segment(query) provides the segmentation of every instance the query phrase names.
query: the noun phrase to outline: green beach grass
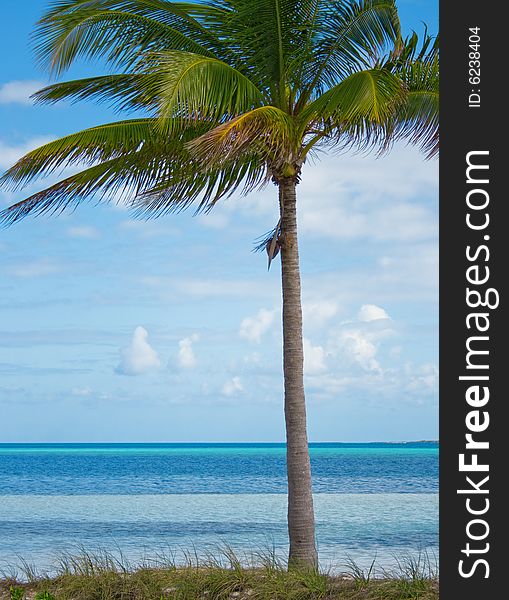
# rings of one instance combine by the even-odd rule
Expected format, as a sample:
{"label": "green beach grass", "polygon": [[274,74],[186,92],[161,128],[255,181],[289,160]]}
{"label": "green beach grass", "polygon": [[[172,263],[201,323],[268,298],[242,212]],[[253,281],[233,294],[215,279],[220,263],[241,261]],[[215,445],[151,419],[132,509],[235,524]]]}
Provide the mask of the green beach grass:
{"label": "green beach grass", "polygon": [[230,551],[222,552],[220,559],[189,559],[185,565],[177,564],[165,557],[132,567],[126,560],[107,553],[95,554],[83,552],[75,556],[64,556],[59,559],[55,572],[51,576],[36,574],[26,562],[21,568],[2,573],[0,584],[0,600],[328,600],[438,600],[438,584],[437,571],[426,557],[402,560],[395,571],[377,573],[374,569],[362,570],[352,562],[347,572],[338,574],[288,569],[275,556],[259,556],[249,564],[240,560]]}

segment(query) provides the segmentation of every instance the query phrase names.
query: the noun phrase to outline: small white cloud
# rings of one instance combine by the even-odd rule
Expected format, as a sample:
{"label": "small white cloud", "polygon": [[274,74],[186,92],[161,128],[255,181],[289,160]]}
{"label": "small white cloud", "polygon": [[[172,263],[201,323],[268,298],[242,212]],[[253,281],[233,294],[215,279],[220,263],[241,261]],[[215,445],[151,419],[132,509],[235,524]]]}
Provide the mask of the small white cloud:
{"label": "small white cloud", "polygon": [[[121,221],[118,226],[120,231],[126,232],[130,235],[135,235],[142,239],[150,239],[158,237],[166,237],[178,234],[178,230],[165,223],[153,221],[142,221],[131,219]],[[119,205],[113,202],[109,205],[116,209],[125,210],[127,205],[120,203]]]}
{"label": "small white cloud", "polygon": [[311,342],[306,338],[303,339],[304,361],[304,373],[310,375],[320,373],[326,370],[325,359],[326,354],[324,348],[321,346],[313,346]]}
{"label": "small white cloud", "polygon": [[230,219],[228,215],[224,213],[220,213],[219,211],[215,211],[204,215],[199,215],[198,220],[201,224],[212,229],[223,229],[227,227],[230,223]]}
{"label": "small white cloud", "polygon": [[73,238],[88,239],[96,239],[100,237],[99,231],[96,228],[88,226],[75,226],[73,227],[69,227],[66,232],[68,236]]}
{"label": "small white cloud", "polygon": [[368,371],[380,371],[380,366],[376,358],[377,350],[377,346],[371,341],[367,335],[360,331],[356,330],[344,331],[341,336],[341,341],[345,354],[350,357],[364,369]]}
{"label": "small white cloud", "polygon": [[87,397],[91,395],[93,390],[89,387],[77,388],[78,387],[71,389],[71,394],[74,396],[83,397]]}
{"label": "small white cloud", "polygon": [[156,276],[146,276],[141,278],[141,283],[165,294],[171,294],[172,296],[176,294],[187,297],[218,298],[248,298],[252,300],[255,297],[261,297],[266,298],[271,295],[277,296],[274,292],[275,288],[271,286],[268,278],[266,283],[251,279],[233,279],[229,280],[223,279],[191,279],[175,278]]}
{"label": "small white cloud", "polygon": [[179,341],[178,363],[181,368],[186,368],[188,369],[196,367],[197,361],[193,348],[193,342],[198,340],[198,335],[192,335],[194,336],[184,338]]}
{"label": "small white cloud", "polygon": [[139,375],[161,368],[161,362],[157,353],[150,345],[148,341],[148,331],[139,325],[135,330],[130,345],[121,350],[121,360],[115,372],[126,375]]}
{"label": "small white cloud", "polygon": [[317,328],[321,327],[334,316],[335,316],[338,310],[338,306],[336,302],[330,301],[318,301],[314,302],[303,302],[303,321],[306,328]]}
{"label": "small white cloud", "polygon": [[401,356],[403,350],[402,346],[398,345],[392,347],[389,352],[389,355],[394,358],[397,358]]}
{"label": "small white cloud", "polygon": [[244,356],[243,360],[245,364],[250,365],[261,365],[262,363],[262,359],[261,355],[257,352],[254,352]]}
{"label": "small white cloud", "polygon": [[436,390],[438,383],[438,370],[436,366],[432,364],[424,364],[414,368],[407,364],[406,370],[411,378],[406,389],[413,391]]}
{"label": "small white cloud", "polygon": [[52,259],[42,258],[23,264],[15,265],[7,269],[12,276],[23,279],[27,279],[46,276],[62,271],[62,266]]}
{"label": "small white cloud", "polygon": [[231,397],[243,391],[243,386],[241,381],[239,377],[235,376],[230,380],[225,383],[222,388],[222,394],[228,397]]}
{"label": "small white cloud", "polygon": [[33,80],[19,80],[17,81],[13,81],[0,85],[0,104],[15,104],[32,105],[33,101],[29,98],[32,94],[44,87],[45,84],[39,81]]}
{"label": "small white cloud", "polygon": [[358,320],[364,322],[368,322],[377,320],[382,319],[391,319],[387,313],[384,309],[373,304],[364,304],[360,309],[358,313]]}
{"label": "small white cloud", "polygon": [[263,335],[270,327],[274,319],[275,311],[270,311],[266,309],[260,309],[255,316],[247,317],[241,322],[239,333],[240,337],[244,338],[251,342],[260,343]]}

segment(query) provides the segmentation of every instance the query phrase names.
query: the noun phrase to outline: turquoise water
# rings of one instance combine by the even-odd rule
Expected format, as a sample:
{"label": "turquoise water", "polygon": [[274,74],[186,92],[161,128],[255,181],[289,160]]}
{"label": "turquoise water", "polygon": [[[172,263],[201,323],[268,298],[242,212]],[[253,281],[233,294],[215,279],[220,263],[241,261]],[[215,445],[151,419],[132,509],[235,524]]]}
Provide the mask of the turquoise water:
{"label": "turquoise water", "polygon": [[[179,556],[191,549],[203,554],[227,543],[240,553],[274,548],[283,556],[286,551],[285,447],[280,444],[204,444],[0,445],[0,564],[14,564],[21,555],[40,568],[50,568],[57,554],[78,548],[120,550],[133,561],[169,552]],[[349,557],[367,566],[375,556],[381,566],[392,566],[394,558],[420,552],[437,553],[438,535],[438,445],[433,443],[413,444],[311,444],[311,451],[319,552],[322,563],[340,568]]]}

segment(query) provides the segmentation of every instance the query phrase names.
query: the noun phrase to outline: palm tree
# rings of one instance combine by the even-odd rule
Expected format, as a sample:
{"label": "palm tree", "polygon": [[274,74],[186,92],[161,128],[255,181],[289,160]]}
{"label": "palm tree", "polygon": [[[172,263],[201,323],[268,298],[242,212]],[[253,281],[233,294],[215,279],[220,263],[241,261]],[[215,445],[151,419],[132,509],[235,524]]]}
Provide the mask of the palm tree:
{"label": "palm tree", "polygon": [[102,58],[112,74],[53,84],[34,95],[38,102],[95,98],[123,110],[141,110],[141,116],[87,129],[53,141],[25,155],[3,175],[3,182],[18,188],[69,164],[87,167],[1,212],[0,221],[7,226],[30,214],[57,213],[86,201],[126,201],[138,216],[157,217],[195,204],[197,211],[208,211],[222,198],[239,191],[247,193],[272,181],[278,188],[280,221],[264,242],[271,261],[280,250],[282,268],[284,396],[287,444],[289,563],[317,567],[317,557],[303,378],[302,312],[296,210],[296,190],[307,155],[321,147],[386,149],[394,139],[405,138],[421,146],[430,157],[438,150],[438,45],[427,36],[419,49],[416,35],[402,41],[395,0],[205,0],[193,2],[171,2],[167,0],[54,0],[34,32],[37,59],[55,75],[63,73],[79,58]]}

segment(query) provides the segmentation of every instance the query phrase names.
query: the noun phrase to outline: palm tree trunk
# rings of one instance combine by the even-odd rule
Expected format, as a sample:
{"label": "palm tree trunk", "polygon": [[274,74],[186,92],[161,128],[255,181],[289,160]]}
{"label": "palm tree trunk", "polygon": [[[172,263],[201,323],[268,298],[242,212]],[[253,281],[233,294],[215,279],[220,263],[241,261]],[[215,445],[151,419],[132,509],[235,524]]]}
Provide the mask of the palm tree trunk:
{"label": "palm tree trunk", "polygon": [[317,567],[317,557],[310,463],[307,434],[306,413],[303,376],[303,347],[301,290],[297,230],[296,203],[296,178],[284,178],[279,181],[279,196],[282,221],[280,241],[281,245],[283,312],[283,350],[287,452],[288,498],[288,525],[290,545],[289,558],[289,566]]}

